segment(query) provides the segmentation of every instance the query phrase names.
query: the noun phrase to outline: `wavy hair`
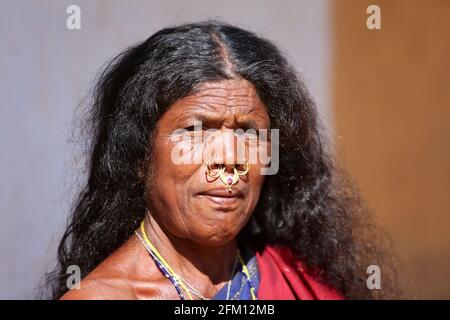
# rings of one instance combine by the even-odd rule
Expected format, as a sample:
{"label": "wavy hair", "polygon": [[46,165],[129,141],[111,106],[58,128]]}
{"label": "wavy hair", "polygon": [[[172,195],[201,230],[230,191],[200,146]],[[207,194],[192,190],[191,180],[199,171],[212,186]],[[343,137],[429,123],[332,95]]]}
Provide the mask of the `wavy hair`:
{"label": "wavy hair", "polygon": [[[215,20],[162,29],[143,42],[126,50],[111,61],[100,75],[93,90],[93,99],[89,107],[88,128],[90,146],[88,150],[87,179],[75,202],[58,250],[58,266],[47,277],[52,298],[58,298],[66,292],[67,266],[78,265],[84,277],[129,238],[142,220],[146,213],[145,177],[152,152],[152,134],[158,120],[175,101],[194,92],[200,84],[234,78],[245,79],[254,85],[269,114],[272,128],[280,129],[279,159],[280,167],[276,175],[266,177],[258,203],[249,222],[239,235],[258,246],[268,244],[288,246],[307,268],[308,272],[320,281],[333,287],[350,299],[390,298],[397,296],[395,267],[389,248],[389,242],[371,222],[370,214],[355,185],[337,165],[325,146],[324,136],[320,128],[315,105],[300,78],[273,43],[247,31]],[[377,264],[383,272],[383,290],[369,290],[366,285],[367,266]]]}

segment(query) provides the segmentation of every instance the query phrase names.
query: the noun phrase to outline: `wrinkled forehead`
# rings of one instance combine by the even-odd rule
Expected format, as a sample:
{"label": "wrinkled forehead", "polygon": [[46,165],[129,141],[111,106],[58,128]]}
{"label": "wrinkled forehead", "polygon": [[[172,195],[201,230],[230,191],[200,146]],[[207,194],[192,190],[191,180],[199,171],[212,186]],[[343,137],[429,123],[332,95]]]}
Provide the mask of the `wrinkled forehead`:
{"label": "wrinkled forehead", "polygon": [[265,121],[269,122],[269,118],[266,107],[260,98],[253,84],[243,79],[234,79],[215,82],[202,83],[193,93],[175,102],[168,110],[169,115],[176,117],[180,114],[202,113],[209,117],[222,117],[230,115],[239,116],[252,117],[259,118],[260,121]]}

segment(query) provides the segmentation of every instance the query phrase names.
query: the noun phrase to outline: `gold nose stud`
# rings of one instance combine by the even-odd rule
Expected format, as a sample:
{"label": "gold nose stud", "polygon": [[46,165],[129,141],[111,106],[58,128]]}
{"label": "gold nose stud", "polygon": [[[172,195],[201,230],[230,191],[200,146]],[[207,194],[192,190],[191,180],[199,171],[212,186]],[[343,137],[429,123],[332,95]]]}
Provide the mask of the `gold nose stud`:
{"label": "gold nose stud", "polygon": [[212,178],[216,178],[219,177],[221,182],[227,187],[231,193],[232,188],[238,181],[240,176],[245,176],[248,172],[250,167],[249,163],[246,159],[244,162],[244,170],[237,170],[235,166],[233,166],[233,175],[228,175],[225,171],[225,166],[220,164],[218,169],[214,169],[210,166],[215,162],[211,161],[207,162],[206,167],[206,174]]}

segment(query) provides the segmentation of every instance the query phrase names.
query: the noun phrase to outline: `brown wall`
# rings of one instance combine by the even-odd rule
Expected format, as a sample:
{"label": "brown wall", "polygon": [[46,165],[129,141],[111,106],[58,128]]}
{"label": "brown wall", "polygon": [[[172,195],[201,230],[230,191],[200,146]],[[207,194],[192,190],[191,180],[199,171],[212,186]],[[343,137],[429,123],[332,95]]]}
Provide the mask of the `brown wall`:
{"label": "brown wall", "polygon": [[[370,205],[376,212],[376,218],[390,233],[408,266],[405,275],[410,283],[410,297],[429,298],[450,298],[450,174],[449,140],[450,114],[450,1],[393,0],[389,1],[358,1],[336,0],[333,4],[334,61],[333,98],[334,115],[336,122],[336,143],[347,168],[359,184]],[[366,26],[366,9],[371,3],[381,6],[382,30],[368,30]]]}

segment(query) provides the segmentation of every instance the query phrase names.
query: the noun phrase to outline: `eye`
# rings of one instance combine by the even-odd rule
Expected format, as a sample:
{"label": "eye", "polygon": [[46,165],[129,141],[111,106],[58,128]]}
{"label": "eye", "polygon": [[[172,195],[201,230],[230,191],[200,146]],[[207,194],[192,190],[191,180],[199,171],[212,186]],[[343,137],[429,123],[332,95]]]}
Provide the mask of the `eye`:
{"label": "eye", "polygon": [[206,130],[206,127],[204,126],[195,126],[194,125],[184,128],[185,130],[193,132],[197,131],[198,129],[202,130]]}
{"label": "eye", "polygon": [[254,137],[259,135],[259,131],[256,129],[252,127],[244,127],[237,130],[235,130],[235,135],[239,137],[244,137],[242,136],[249,137]]}

